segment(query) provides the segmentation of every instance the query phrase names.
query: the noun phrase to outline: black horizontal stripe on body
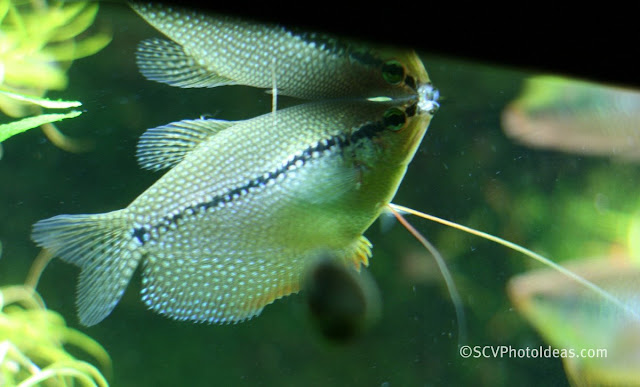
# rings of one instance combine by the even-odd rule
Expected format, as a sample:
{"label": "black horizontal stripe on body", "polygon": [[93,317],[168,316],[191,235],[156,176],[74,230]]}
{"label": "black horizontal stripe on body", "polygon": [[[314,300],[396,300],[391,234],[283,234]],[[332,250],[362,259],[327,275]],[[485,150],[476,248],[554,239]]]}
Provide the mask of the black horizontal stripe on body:
{"label": "black horizontal stripe on body", "polygon": [[360,141],[372,138],[385,129],[383,122],[367,123],[348,136],[337,135],[319,141],[314,145],[307,148],[301,154],[294,157],[274,171],[266,173],[249,181],[245,185],[229,190],[224,194],[218,195],[208,201],[184,208],[181,212],[163,217],[160,222],[150,227],[142,226],[133,228],[131,234],[142,246],[152,238],[151,230],[161,230],[165,231],[174,225],[176,226],[183,217],[200,213],[215,207],[235,201],[244,196],[253,188],[264,187],[271,181],[276,179],[285,174],[290,170],[297,169],[313,158],[315,154],[322,154],[326,151],[336,146],[341,150],[357,145]]}

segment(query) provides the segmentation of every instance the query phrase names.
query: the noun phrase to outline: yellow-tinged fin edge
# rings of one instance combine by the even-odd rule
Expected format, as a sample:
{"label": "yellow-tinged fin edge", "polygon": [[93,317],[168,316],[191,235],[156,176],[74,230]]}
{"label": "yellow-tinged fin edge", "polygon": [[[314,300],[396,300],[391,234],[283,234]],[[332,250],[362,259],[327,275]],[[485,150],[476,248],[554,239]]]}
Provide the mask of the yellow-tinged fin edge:
{"label": "yellow-tinged fin edge", "polygon": [[144,77],[150,80],[182,88],[209,88],[236,84],[236,82],[228,78],[222,76],[202,66],[184,50],[182,46],[174,42],[168,40],[157,38],[152,38],[139,43],[136,54],[136,62],[140,71]]}
{"label": "yellow-tinged fin edge", "polygon": [[237,123],[239,121],[229,121],[206,119],[199,119],[195,120],[184,120],[149,129],[142,135],[138,144],[136,155],[139,165],[143,168],[156,171],[175,166],[191,151],[211,136]]}
{"label": "yellow-tinged fin edge", "polygon": [[350,256],[348,256],[348,260],[352,263],[357,271],[361,271],[360,270],[362,266],[368,267],[369,263],[369,259],[372,255],[371,248],[373,246],[369,240],[365,236],[360,236],[354,245],[353,250]]}
{"label": "yellow-tinged fin edge", "polygon": [[122,296],[142,255],[136,250],[137,246],[129,233],[129,228],[123,210],[103,214],[87,215],[61,215],[40,221],[33,225],[32,239],[40,246],[47,249],[56,256],[81,268],[77,291],[77,305],[80,322],[87,326],[95,325],[109,315]]}

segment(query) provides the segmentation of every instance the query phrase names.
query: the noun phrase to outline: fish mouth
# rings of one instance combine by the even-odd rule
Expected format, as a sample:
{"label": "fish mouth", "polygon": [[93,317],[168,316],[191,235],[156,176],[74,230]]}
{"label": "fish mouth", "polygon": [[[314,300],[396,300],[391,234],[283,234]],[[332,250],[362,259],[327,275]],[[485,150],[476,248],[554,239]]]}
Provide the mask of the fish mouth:
{"label": "fish mouth", "polygon": [[417,91],[418,93],[418,106],[419,112],[426,112],[431,115],[434,115],[440,107],[438,100],[440,95],[439,90],[433,87],[432,83],[427,83],[420,86]]}

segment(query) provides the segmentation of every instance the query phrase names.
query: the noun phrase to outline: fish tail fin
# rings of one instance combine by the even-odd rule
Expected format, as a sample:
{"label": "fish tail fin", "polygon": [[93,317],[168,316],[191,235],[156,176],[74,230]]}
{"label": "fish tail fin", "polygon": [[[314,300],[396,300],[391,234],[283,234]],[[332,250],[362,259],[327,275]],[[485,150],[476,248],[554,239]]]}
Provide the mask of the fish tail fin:
{"label": "fish tail fin", "polygon": [[77,290],[77,305],[80,322],[87,326],[95,325],[109,315],[122,296],[142,255],[130,233],[130,226],[125,215],[125,209],[104,214],[86,215],[61,215],[36,222],[33,227],[32,238],[39,246],[47,249],[56,256],[81,268]]}

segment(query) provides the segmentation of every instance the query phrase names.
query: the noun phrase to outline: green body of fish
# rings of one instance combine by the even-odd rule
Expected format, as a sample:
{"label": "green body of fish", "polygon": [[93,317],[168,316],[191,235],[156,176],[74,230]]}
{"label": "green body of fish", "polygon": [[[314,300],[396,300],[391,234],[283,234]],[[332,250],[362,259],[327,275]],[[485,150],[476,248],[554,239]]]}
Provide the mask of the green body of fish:
{"label": "green body of fish", "polygon": [[[155,170],[172,168],[161,178],[123,210],[93,215],[61,215],[35,223],[32,236],[35,242],[65,260],[81,267],[78,291],[78,307],[81,323],[92,326],[106,317],[118,303],[137,267],[142,266],[143,300],[151,309],[176,319],[215,322],[236,322],[252,317],[274,300],[299,290],[306,269],[318,257],[327,252],[354,266],[367,265],[371,246],[363,234],[391,201],[438,105],[436,90],[432,88],[422,64],[414,53],[406,54],[402,75],[391,83],[381,72],[309,42],[278,27],[260,26],[195,14],[171,13],[169,9],[136,5],[136,10],[164,31],[183,47],[170,43],[164,57],[180,60],[162,60],[158,45],[142,56],[141,70],[147,74],[153,69],[167,83],[180,86],[206,86],[204,80],[219,79],[220,74],[235,80],[227,83],[243,83],[269,88],[271,76],[263,65],[276,57],[277,87],[299,97],[361,96],[361,101],[342,97],[339,102],[315,102],[281,110],[245,121],[187,120],[148,130],[142,137],[138,149],[138,160],[143,167]],[[371,95],[393,95],[389,90],[405,90],[384,102],[369,102],[364,99]],[[298,53],[309,55],[309,48],[317,55],[309,62],[297,60]],[[276,45],[251,45],[248,40],[259,37]],[[178,62],[185,61],[187,72],[175,72]],[[377,78],[358,78],[366,73],[377,74]],[[186,84],[186,74],[197,80]],[[349,47],[333,40],[335,47]],[[233,62],[238,55],[249,58]],[[217,41],[226,36],[227,43]]]}
{"label": "green body of fish", "polygon": [[143,299],[151,309],[178,319],[217,322],[239,321],[253,316],[273,300],[298,290],[307,264],[322,251],[331,251],[339,257],[358,266],[368,262],[370,244],[362,235],[393,197],[411,159],[426,130],[432,114],[416,112],[415,106],[406,108],[379,103],[313,103],[289,108],[237,123],[213,120],[182,121],[150,130],[142,136],[138,156],[143,166],[156,170],[178,163],[125,209],[98,215],[60,215],[34,224],[33,239],[63,259],[81,266],[78,307],[81,322],[91,326],[106,317],[120,299],[135,269],[143,263]]}
{"label": "green body of fish", "polygon": [[414,97],[419,86],[428,83],[428,76],[421,61],[412,50],[375,49],[370,46],[342,40],[322,34],[297,31],[276,25],[254,23],[225,16],[213,16],[175,7],[171,8],[163,5],[133,3],[132,7],[148,22],[172,40],[152,39],[142,42],[138,50],[138,64],[143,74],[150,79],[182,87],[211,87],[234,84],[240,84],[269,89],[276,84],[279,94],[309,99],[351,97],[369,97],[386,96],[397,99]]}

